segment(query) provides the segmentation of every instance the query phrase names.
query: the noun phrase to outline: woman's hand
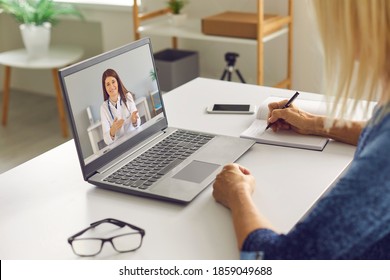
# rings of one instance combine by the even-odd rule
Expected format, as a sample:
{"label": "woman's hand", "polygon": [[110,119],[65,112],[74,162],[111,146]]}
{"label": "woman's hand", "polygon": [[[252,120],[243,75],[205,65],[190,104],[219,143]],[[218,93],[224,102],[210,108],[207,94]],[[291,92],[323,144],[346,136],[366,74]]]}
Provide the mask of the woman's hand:
{"label": "woman's hand", "polygon": [[114,121],[110,128],[110,135],[113,139],[114,138],[116,133],[123,125],[124,121],[123,119],[118,119],[117,116],[114,120]]}
{"label": "woman's hand", "polygon": [[238,248],[241,250],[243,244],[248,235],[255,230],[261,228],[267,228],[272,229],[272,225],[268,221],[268,220],[259,213],[251,196],[255,187],[255,180],[248,169],[237,164],[230,164],[225,166],[221,172],[217,176],[213,186],[214,190],[213,195],[216,201],[222,204],[231,210],[237,241]]}
{"label": "woman's hand", "polygon": [[214,190],[213,195],[216,201],[231,209],[235,204],[240,202],[241,195],[247,196],[252,194],[254,190],[255,186],[255,180],[248,169],[237,164],[227,164],[223,169],[217,176],[215,181],[213,185]]}
{"label": "woman's hand", "polygon": [[287,100],[282,100],[284,101],[270,103],[268,106],[269,110],[268,119],[268,123],[274,123],[271,127],[273,131],[284,130],[289,130],[291,129],[301,134],[316,134],[316,129],[317,121],[320,117],[311,114],[298,109],[297,107],[292,104],[288,108],[282,109],[287,102]]}
{"label": "woman's hand", "polygon": [[134,127],[138,126],[137,125],[139,116],[138,115],[138,111],[134,111],[133,113],[132,111],[131,117],[131,121]]}
{"label": "woman's hand", "polygon": [[325,128],[325,123],[328,119],[324,116],[315,115],[299,110],[296,106],[292,105],[284,109],[280,109],[285,105],[288,100],[268,104],[269,109],[268,120],[269,123],[275,123],[270,127],[275,131],[282,129],[286,130],[291,129],[301,134],[307,134],[316,135],[333,139],[348,144],[357,145],[361,132],[366,123],[365,121],[350,121],[349,123],[341,122],[336,119],[329,128]]}

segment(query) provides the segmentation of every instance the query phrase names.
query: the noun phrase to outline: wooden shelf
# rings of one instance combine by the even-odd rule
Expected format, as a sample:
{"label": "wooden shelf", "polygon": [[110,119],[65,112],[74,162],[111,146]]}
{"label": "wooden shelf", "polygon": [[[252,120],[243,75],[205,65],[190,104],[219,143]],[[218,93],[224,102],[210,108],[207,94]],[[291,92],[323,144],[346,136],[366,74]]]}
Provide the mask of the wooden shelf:
{"label": "wooden shelf", "polygon": [[189,19],[180,26],[175,26],[170,23],[168,17],[163,17],[161,20],[146,24],[141,25],[141,21],[168,14],[170,9],[163,9],[144,14],[138,14],[137,0],[134,0],[134,8],[133,10],[135,39],[139,39],[141,35],[148,36],[164,36],[172,38],[172,47],[176,49],[178,45],[177,38],[191,39],[218,42],[244,44],[257,46],[257,84],[262,85],[264,81],[264,48],[263,44],[284,34],[288,34],[288,42],[287,51],[288,55],[287,70],[287,77],[275,85],[276,87],[291,88],[292,65],[293,19],[293,0],[284,0],[288,2],[288,16],[270,15],[264,15],[264,0],[257,0],[257,13],[259,26],[258,30],[257,39],[246,39],[230,37],[207,35],[203,34],[201,30],[201,19]]}
{"label": "wooden shelf", "polygon": [[[220,36],[206,35],[201,32],[201,19],[188,19],[183,25],[179,26],[174,26],[166,19],[161,21],[141,26],[137,29],[139,33],[145,36],[158,36],[175,37],[187,39],[191,39],[209,41],[232,43],[244,44],[251,45],[257,45],[257,40],[252,39],[248,39],[229,37]],[[288,28],[283,26],[275,32],[268,32],[268,35],[263,37],[263,44],[271,40],[284,34],[288,33]]]}

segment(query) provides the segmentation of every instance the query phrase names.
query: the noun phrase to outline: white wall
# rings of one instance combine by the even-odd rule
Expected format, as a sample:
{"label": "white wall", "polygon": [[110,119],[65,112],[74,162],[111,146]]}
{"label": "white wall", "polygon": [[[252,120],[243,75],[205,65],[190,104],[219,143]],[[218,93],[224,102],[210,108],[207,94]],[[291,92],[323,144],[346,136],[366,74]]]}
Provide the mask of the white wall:
{"label": "white wall", "polygon": [[[2,37],[2,35],[4,27],[5,23],[4,25],[4,17],[1,16],[1,13],[0,16],[0,37],[1,39]],[[5,40],[1,40],[0,38],[0,51],[3,49],[3,41]]]}
{"label": "white wall", "polygon": [[[53,27],[51,35],[51,44],[56,45],[66,44],[73,45],[81,45],[85,52],[83,58],[85,58],[99,54],[103,51],[102,44],[102,33],[100,24],[92,22],[83,22],[72,20],[63,20],[57,25]],[[26,70],[13,68],[11,75],[11,88],[20,89],[20,90],[51,95],[55,95],[53,80],[51,71],[43,70]],[[8,15],[0,15],[1,20],[0,33],[0,51],[12,50],[13,49],[23,48],[23,45],[18,25],[15,20]],[[0,77],[3,77],[2,73],[4,69],[1,69]]]}
{"label": "white wall", "polygon": [[[69,19],[64,20],[54,27],[52,34],[52,44],[79,44],[85,49],[84,59],[133,41],[131,8],[115,8],[105,9],[82,6],[82,10],[87,18],[87,22]],[[318,49],[318,41],[306,0],[296,0],[294,4],[294,41],[293,88],[301,91],[321,92],[322,68],[321,55]],[[200,54],[201,76],[219,79],[226,64],[224,57],[225,52],[232,51],[240,54],[236,65],[248,83],[256,83],[256,51],[255,47],[232,44],[225,44],[210,42],[203,42],[192,40],[179,40],[180,48],[197,50]],[[256,11],[256,1],[252,0],[192,0],[185,10],[190,16],[201,17],[228,10],[251,11]],[[265,85],[271,85],[285,76],[286,46],[286,35],[265,45]],[[13,72],[11,84],[13,88],[54,95],[51,73],[47,71],[29,71],[17,69]],[[0,51],[8,50],[23,47],[18,28],[14,20],[7,15],[0,14]],[[265,8],[267,13],[277,13],[286,14],[286,0],[275,1],[267,0]],[[170,39],[156,37],[152,38],[155,52],[170,46]],[[166,0],[145,0],[144,8],[148,10],[165,5]],[[1,68],[0,72],[1,78],[3,74]],[[208,3],[205,9],[204,2]],[[235,76],[233,80],[239,80]]]}
{"label": "white wall", "polygon": [[316,28],[314,16],[310,9],[309,0],[296,0],[294,3],[294,40],[293,73],[293,88],[305,91],[318,93],[322,93],[323,77],[323,56],[321,51],[320,42]]}

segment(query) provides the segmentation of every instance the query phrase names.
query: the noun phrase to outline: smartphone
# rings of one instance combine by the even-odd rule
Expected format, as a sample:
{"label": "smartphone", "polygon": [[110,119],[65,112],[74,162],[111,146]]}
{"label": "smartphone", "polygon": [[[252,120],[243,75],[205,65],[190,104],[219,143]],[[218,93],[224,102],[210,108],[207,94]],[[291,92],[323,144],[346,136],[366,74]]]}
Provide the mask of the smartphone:
{"label": "smartphone", "polygon": [[254,114],[256,109],[254,105],[246,104],[213,104],[209,106],[208,106],[206,110],[208,113],[219,114]]}

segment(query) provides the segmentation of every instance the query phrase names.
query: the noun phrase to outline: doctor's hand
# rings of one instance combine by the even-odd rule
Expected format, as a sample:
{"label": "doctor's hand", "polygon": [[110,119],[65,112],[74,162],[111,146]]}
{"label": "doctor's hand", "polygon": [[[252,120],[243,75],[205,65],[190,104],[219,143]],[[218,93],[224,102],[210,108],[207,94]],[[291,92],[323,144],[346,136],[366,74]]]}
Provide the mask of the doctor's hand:
{"label": "doctor's hand", "polygon": [[269,110],[268,119],[268,123],[274,123],[271,127],[274,132],[276,132],[279,130],[289,130],[291,129],[301,134],[315,134],[317,121],[319,117],[306,112],[301,110],[292,104],[288,108],[282,109],[287,102],[287,100],[282,100],[284,101],[270,103],[268,106]]}
{"label": "doctor's hand", "polygon": [[114,120],[113,124],[111,126],[110,131],[110,135],[113,139],[114,138],[116,133],[123,125],[124,121],[123,119],[118,119],[117,116]]}
{"label": "doctor's hand", "polygon": [[134,111],[131,115],[131,121],[134,127],[138,126],[137,125],[139,116],[138,115],[138,111]]}
{"label": "doctor's hand", "polygon": [[220,203],[226,207],[230,209],[239,203],[242,195],[246,196],[250,196],[253,192],[255,187],[255,178],[251,175],[249,170],[244,167],[237,164],[227,164],[223,169],[217,176],[215,181],[213,185],[213,195],[216,201]]}

